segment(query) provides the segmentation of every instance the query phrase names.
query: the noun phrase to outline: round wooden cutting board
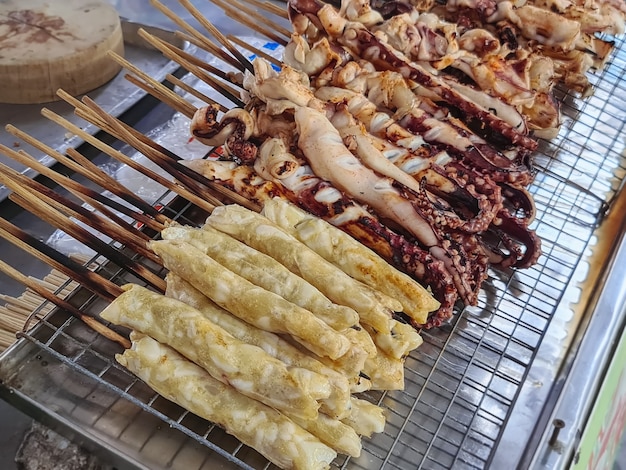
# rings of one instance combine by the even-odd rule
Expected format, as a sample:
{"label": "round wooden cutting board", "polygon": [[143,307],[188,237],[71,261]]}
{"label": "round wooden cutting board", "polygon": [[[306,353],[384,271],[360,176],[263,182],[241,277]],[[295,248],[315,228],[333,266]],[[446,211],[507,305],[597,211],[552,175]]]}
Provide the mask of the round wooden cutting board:
{"label": "round wooden cutting board", "polygon": [[107,56],[107,50],[113,50],[123,56],[124,46],[119,16],[111,5],[97,0],[0,0],[0,103],[14,103],[18,104],[41,103],[57,100],[56,91],[61,88],[73,95],[83,94],[105,84],[119,72],[120,66]]}

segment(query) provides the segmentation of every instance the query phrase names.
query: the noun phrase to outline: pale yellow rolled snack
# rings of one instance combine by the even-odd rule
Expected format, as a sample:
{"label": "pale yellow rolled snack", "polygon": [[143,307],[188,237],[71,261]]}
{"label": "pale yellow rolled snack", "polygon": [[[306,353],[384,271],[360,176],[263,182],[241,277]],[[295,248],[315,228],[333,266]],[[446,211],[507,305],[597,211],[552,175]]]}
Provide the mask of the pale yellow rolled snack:
{"label": "pale yellow rolled snack", "polygon": [[362,326],[368,331],[377,347],[382,351],[391,357],[396,359],[400,359],[406,356],[412,351],[418,348],[423,343],[423,339],[415,329],[410,325],[392,319],[391,333],[381,333],[366,325]]}
{"label": "pale yellow rolled snack", "polygon": [[389,321],[394,310],[402,310],[402,305],[397,301],[381,294],[375,290],[352,278],[340,269],[316,253],[276,224],[260,214],[237,205],[228,205],[215,208],[206,221],[208,225],[228,234],[254,248],[269,255],[281,263],[294,273],[302,277],[316,287],[333,302],[351,307],[358,312],[362,323],[368,323],[379,331],[390,332]]}
{"label": "pale yellow rolled snack", "polygon": [[223,328],[239,340],[258,346],[272,356],[280,360],[289,366],[304,368],[323,375],[327,377],[330,385],[330,395],[326,398],[320,399],[320,411],[332,417],[339,419],[349,415],[351,406],[350,395],[351,391],[349,382],[345,375],[323,364],[319,360],[295,347],[276,334],[262,330],[241,320],[220,307],[182,278],[174,273],[169,273],[166,277],[167,284],[166,295],[179,300],[195,308],[207,318]]}
{"label": "pale yellow rolled snack", "polygon": [[429,312],[437,310],[441,304],[423,286],[391,265],[374,252],[360,243],[348,234],[320,218],[311,215],[294,205],[282,199],[276,198],[264,203],[263,214],[324,258],[337,266],[354,278],[400,301],[402,305],[402,311],[421,324],[425,323]]}
{"label": "pale yellow rolled snack", "polygon": [[404,390],[404,359],[394,359],[381,351],[377,355],[368,358],[365,363],[363,373],[371,380],[371,390]]}
{"label": "pale yellow rolled snack", "polygon": [[352,403],[350,415],[342,420],[343,423],[348,425],[354,429],[359,435],[369,437],[376,433],[380,433],[384,431],[386,420],[384,409],[365,400],[356,397],[352,397]]}
{"label": "pale yellow rolled snack", "polygon": [[211,376],[230,385],[241,393],[278,409],[288,411],[305,419],[317,418],[319,405],[316,400],[330,396],[330,386],[325,376],[302,368],[290,368],[258,347],[240,341],[206,318],[194,308],[175,299],[169,298],[137,285],[128,285],[122,294],[103,310],[101,317],[117,325],[122,325],[150,336],[162,343],[170,346],[206,370]]}
{"label": "pale yellow rolled snack", "polygon": [[190,283],[213,301],[239,318],[267,331],[290,334],[308,349],[320,356],[327,356],[334,359],[341,357],[350,349],[351,344],[345,337],[318,318],[309,311],[294,304],[273,293],[255,285],[229,270],[190,244],[176,240],[151,241],[149,247],[163,260],[164,266]]}
{"label": "pale yellow rolled snack", "polygon": [[359,320],[357,312],[346,306],[334,304],[315,287],[308,282],[293,273],[280,263],[271,257],[254,249],[226,234],[207,226],[203,230],[195,228],[178,226],[172,226],[161,231],[161,238],[169,240],[177,239],[190,243],[230,270],[241,276],[254,284],[274,293],[295,304],[310,311],[335,329],[340,330],[356,325]]}
{"label": "pale yellow rolled snack", "polygon": [[336,452],[276,410],[238,392],[233,388],[215,379],[203,369],[178,353],[172,348],[162,344],[147,336],[133,338],[132,348],[115,356],[118,362],[135,374],[159,394],[197,415],[217,424],[245,444],[255,449],[273,463],[283,469],[306,470],[323,470],[329,468],[330,463],[336,458]]}
{"label": "pale yellow rolled snack", "polygon": [[362,449],[361,439],[355,430],[350,425],[346,424],[339,420],[331,418],[323,414],[319,414],[318,418],[314,420],[304,420],[294,417],[290,417],[294,422],[318,438],[324,443],[339,453],[348,455],[354,457],[359,457]]}

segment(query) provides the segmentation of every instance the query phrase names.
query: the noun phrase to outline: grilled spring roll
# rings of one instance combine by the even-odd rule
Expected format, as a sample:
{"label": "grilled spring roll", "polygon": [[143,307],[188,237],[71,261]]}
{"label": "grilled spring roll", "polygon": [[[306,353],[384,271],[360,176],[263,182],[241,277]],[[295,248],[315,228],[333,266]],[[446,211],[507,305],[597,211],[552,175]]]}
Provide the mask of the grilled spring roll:
{"label": "grilled spring roll", "polygon": [[390,332],[391,312],[402,310],[402,305],[397,301],[370,288],[352,278],[299,241],[276,224],[260,214],[237,205],[216,207],[207,220],[208,225],[232,236],[279,261],[292,272],[302,277],[316,287],[333,302],[351,307],[359,313],[361,322],[369,324],[379,331]]}
{"label": "grilled spring roll", "polygon": [[371,390],[404,390],[404,359],[394,359],[381,351],[376,356],[370,357],[366,360],[363,372],[371,382]]}
{"label": "grilled spring roll", "polygon": [[207,318],[223,328],[239,340],[258,346],[272,356],[280,360],[289,366],[304,368],[323,375],[327,377],[330,385],[330,394],[328,398],[320,399],[320,411],[332,417],[339,419],[349,415],[351,406],[350,395],[351,391],[348,379],[341,373],[324,365],[320,361],[295,347],[277,335],[260,329],[235,317],[217,305],[186,281],[176,274],[168,273],[166,278],[167,284],[166,295],[181,301],[195,308]]}
{"label": "grilled spring roll", "polygon": [[413,350],[419,347],[423,342],[423,340],[416,330],[410,325],[392,319],[391,333],[387,334],[378,332],[366,325],[363,327],[368,331],[377,347],[386,354],[395,359],[400,359],[406,356]]}
{"label": "grilled spring roll", "polygon": [[384,413],[384,409],[365,400],[354,397],[352,397],[352,403],[350,415],[342,420],[343,423],[348,425],[354,429],[361,436],[371,437],[375,433],[380,433],[384,431],[386,420]]}
{"label": "grilled spring roll", "polygon": [[353,457],[359,457],[361,452],[362,447],[360,438],[356,431],[351,426],[340,421],[329,417],[321,413],[316,420],[303,420],[293,417],[293,421],[304,429],[308,431],[330,447],[339,453],[349,455]]}
{"label": "grilled spring roll", "polygon": [[161,237],[168,240],[175,239],[186,241],[205,253],[228,269],[243,277],[254,284],[274,293],[295,304],[310,311],[338,331],[356,325],[359,319],[357,312],[350,308],[345,306],[334,304],[317,289],[308,282],[291,272],[280,263],[269,256],[254,249],[226,234],[207,226],[203,230],[179,226],[172,226],[161,231]]}
{"label": "grilled spring roll", "polygon": [[132,348],[116,356],[117,361],[139,377],[158,393],[193,413],[217,424],[244,443],[255,449],[276,465],[283,469],[327,469],[336,456],[336,452],[282,414],[274,409],[240,393],[230,386],[215,379],[203,369],[178,353],[173,349],[147,336],[137,338],[134,334]]}
{"label": "grilled spring roll", "polygon": [[313,216],[285,200],[274,198],[264,204],[262,213],[328,261],[339,267],[347,274],[373,288],[377,289],[401,302],[403,312],[420,324],[426,323],[428,313],[437,310],[440,304],[423,286],[404,273],[396,269],[374,252],[338,228],[319,218]]}
{"label": "grilled spring roll", "polygon": [[149,246],[160,257],[167,268],[189,282],[213,301],[239,318],[267,331],[278,333],[287,333],[317,355],[337,359],[346,353],[351,347],[349,340],[308,311],[290,302],[275,294],[255,285],[229,270],[190,244],[176,240],[151,241]]}
{"label": "grilled spring roll", "polygon": [[118,325],[122,325],[150,336],[162,343],[170,346],[203,368],[215,378],[229,384],[241,393],[280,410],[288,411],[305,419],[317,418],[319,405],[316,400],[330,396],[330,386],[326,377],[303,368],[290,368],[258,347],[240,341],[206,318],[194,308],[182,302],[164,296],[137,285],[128,285],[126,290],[101,313],[101,317]]}

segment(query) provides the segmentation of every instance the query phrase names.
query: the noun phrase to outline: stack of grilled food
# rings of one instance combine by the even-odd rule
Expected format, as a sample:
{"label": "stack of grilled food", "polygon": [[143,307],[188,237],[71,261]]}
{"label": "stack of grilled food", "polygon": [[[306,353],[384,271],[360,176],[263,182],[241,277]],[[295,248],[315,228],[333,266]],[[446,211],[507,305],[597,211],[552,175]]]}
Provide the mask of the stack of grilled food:
{"label": "stack of grilled food", "polygon": [[384,409],[357,396],[365,390],[402,390],[404,358],[421,344],[420,329],[441,326],[461,305],[475,305],[489,269],[507,270],[531,267],[541,255],[540,242],[532,227],[535,210],[530,188],[534,177],[532,158],[540,140],[555,137],[562,122],[555,88],[584,96],[592,92],[588,72],[601,68],[613,49],[611,37],[623,34],[626,6],[622,0],[485,0],[411,1],[345,0],[339,5],[312,0],[289,0],[284,12],[292,24],[280,65],[259,57],[245,72],[228,75],[241,90],[239,107],[225,109],[216,103],[200,107],[190,117],[192,137],[218,150],[206,159],[181,161],[183,165],[250,201],[260,212],[233,203],[215,207],[201,228],[171,223],[147,246],[168,270],[165,293],[131,284],[100,314],[105,320],[130,328],[132,345],[116,359],[165,397],[219,425],[282,468],[326,469],[339,453],[357,457],[361,451],[361,437],[384,431]]}

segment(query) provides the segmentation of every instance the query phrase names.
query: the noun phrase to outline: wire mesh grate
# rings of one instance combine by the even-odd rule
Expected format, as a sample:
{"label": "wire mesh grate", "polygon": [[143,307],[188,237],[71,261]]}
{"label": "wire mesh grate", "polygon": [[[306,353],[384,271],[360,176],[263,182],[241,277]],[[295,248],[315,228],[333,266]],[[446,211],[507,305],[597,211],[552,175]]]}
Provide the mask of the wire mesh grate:
{"label": "wire mesh grate", "polygon": [[[488,467],[552,318],[579,263],[624,176],[626,129],[626,50],[622,39],[606,69],[594,77],[595,95],[585,100],[560,91],[564,121],[560,135],[552,141],[542,141],[536,160],[538,173],[532,189],[538,215],[533,225],[542,241],[543,254],[536,266],[522,271],[491,271],[477,306],[464,309],[449,323],[436,330],[421,332],[425,343],[405,361],[405,391],[363,394],[367,399],[386,408],[388,421],[384,433],[365,440],[362,457],[354,459],[341,458],[334,464],[340,468],[369,469],[376,468],[479,469]],[[57,404],[73,419],[112,439],[120,447],[141,456],[151,463],[151,456],[159,454],[159,465],[170,468],[193,469],[212,468],[216,461],[248,468],[270,468],[268,461],[217,427],[161,397],[121,367],[112,359],[119,348],[58,311],[41,321],[32,332],[24,336],[39,347],[41,354],[32,361],[42,367],[47,355],[74,372],[82,386],[69,390],[59,382],[48,390],[57,397]],[[189,204],[167,196],[158,203],[167,216],[184,224],[196,223],[203,217]],[[127,274],[117,266],[103,266],[108,277],[121,284],[129,281]],[[77,298],[82,309],[97,312],[104,306],[97,298]],[[171,429],[178,431],[172,438]]]}

